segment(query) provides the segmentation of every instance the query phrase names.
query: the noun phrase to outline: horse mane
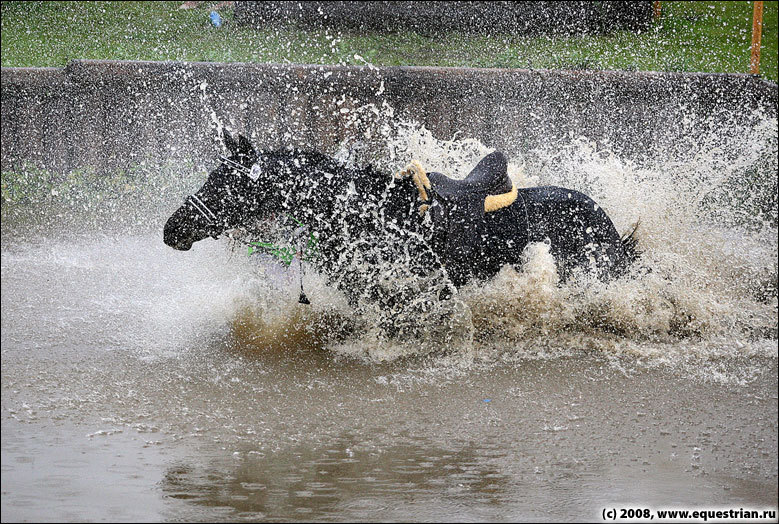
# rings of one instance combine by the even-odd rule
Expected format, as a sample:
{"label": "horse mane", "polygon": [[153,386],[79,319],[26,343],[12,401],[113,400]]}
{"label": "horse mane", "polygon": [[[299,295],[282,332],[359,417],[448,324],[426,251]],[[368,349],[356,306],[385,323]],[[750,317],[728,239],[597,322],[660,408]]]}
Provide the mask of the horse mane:
{"label": "horse mane", "polygon": [[[320,195],[311,195],[312,203],[323,212],[332,212],[333,195],[345,193],[351,183],[350,191],[357,193],[360,209],[375,207],[390,219],[404,220],[417,196],[411,185],[395,183],[391,174],[381,171],[369,163],[363,167],[352,165],[314,149],[285,148],[264,153],[260,156],[288,167],[293,166],[291,176],[295,179],[288,182],[290,191],[308,194],[312,192],[310,188],[311,183],[319,186]],[[324,177],[327,177],[326,188],[321,188]]]}
{"label": "horse mane", "polygon": [[[428,292],[430,301],[438,297],[442,288],[447,286],[440,262],[420,233],[422,221],[418,212],[417,189],[410,181],[397,179],[391,174],[375,168],[369,164],[363,167],[349,165],[316,150],[283,149],[259,155],[279,165],[268,171],[280,179],[278,188],[287,192],[283,207],[299,222],[312,230],[318,238],[319,255],[310,262],[326,274],[330,282],[349,292],[350,300],[365,299],[388,308],[393,304],[411,302]],[[418,284],[409,287],[408,280],[413,275]]]}

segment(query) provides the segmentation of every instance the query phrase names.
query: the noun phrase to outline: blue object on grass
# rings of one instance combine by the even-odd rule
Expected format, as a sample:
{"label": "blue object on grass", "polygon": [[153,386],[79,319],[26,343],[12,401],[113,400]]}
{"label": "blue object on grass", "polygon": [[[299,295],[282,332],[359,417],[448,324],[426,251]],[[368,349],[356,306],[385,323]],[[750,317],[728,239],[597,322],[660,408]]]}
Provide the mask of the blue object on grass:
{"label": "blue object on grass", "polygon": [[215,11],[211,11],[209,16],[211,21],[213,25],[214,26],[218,28],[222,25],[222,20],[219,14]]}

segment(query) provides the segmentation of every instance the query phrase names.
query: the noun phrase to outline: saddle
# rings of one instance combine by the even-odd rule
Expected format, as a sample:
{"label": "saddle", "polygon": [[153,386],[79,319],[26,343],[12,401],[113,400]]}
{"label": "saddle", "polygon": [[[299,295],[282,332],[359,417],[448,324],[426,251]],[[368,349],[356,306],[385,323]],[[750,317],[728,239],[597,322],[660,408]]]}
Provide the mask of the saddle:
{"label": "saddle", "polygon": [[453,179],[441,173],[431,172],[428,176],[432,190],[443,198],[449,200],[453,199],[457,200],[472,194],[483,195],[485,212],[492,212],[507,206],[514,202],[517,197],[517,191],[507,173],[507,160],[501,152],[495,152],[483,158],[464,180]]}
{"label": "saddle", "polygon": [[507,159],[501,152],[494,152],[483,158],[471,172],[463,180],[453,179],[441,173],[433,172],[427,174],[418,161],[413,161],[403,170],[396,174],[396,179],[410,177],[416,185],[421,203],[419,207],[420,215],[425,215],[430,210],[434,225],[446,232],[445,246],[447,265],[464,265],[477,254],[484,255],[483,251],[489,234],[485,215],[509,206],[517,200],[518,192],[507,172]]}
{"label": "saddle", "polygon": [[[483,200],[485,213],[496,211],[512,204],[517,198],[517,190],[507,172],[507,159],[501,152],[494,152],[483,158],[471,172],[463,179],[453,179],[442,173],[434,172],[427,173],[418,161],[413,161],[403,170],[396,174],[397,178],[411,177],[417,187],[421,203],[420,214],[424,215],[432,202],[431,196],[435,196],[448,201]],[[427,193],[432,191],[433,195]]]}

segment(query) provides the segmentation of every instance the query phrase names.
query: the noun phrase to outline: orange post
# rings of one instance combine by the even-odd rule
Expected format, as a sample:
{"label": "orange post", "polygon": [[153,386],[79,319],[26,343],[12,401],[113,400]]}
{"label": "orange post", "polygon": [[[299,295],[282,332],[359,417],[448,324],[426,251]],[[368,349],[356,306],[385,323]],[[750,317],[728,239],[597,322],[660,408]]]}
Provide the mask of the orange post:
{"label": "orange post", "polygon": [[654,14],[654,19],[655,21],[659,20],[659,19],[661,15],[661,4],[660,0],[656,0],[653,2]]}
{"label": "orange post", "polygon": [[750,67],[750,74],[759,75],[760,49],[762,28],[763,24],[763,1],[754,1],[752,36],[751,52]]}

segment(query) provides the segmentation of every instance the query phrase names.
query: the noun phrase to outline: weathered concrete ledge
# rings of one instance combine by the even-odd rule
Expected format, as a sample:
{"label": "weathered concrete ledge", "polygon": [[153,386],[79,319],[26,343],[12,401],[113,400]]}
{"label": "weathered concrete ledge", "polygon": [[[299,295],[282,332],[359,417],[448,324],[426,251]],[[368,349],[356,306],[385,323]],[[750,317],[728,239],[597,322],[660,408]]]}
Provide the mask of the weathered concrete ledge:
{"label": "weathered concrete ledge", "polygon": [[292,145],[331,152],[355,131],[350,122],[356,108],[369,103],[392,106],[396,117],[421,122],[439,138],[474,137],[488,145],[512,153],[548,144],[569,143],[573,137],[585,136],[629,157],[651,156],[708,128],[747,125],[761,115],[777,116],[777,84],[746,75],[681,73],[523,70],[418,67],[360,67],[344,66],[104,61],[77,61],[64,68],[2,68],[2,170],[28,163],[58,171],[90,166],[103,170],[125,169],[141,162],[209,161],[216,152],[211,128],[212,112],[235,130],[251,134],[255,143],[264,149]]}

